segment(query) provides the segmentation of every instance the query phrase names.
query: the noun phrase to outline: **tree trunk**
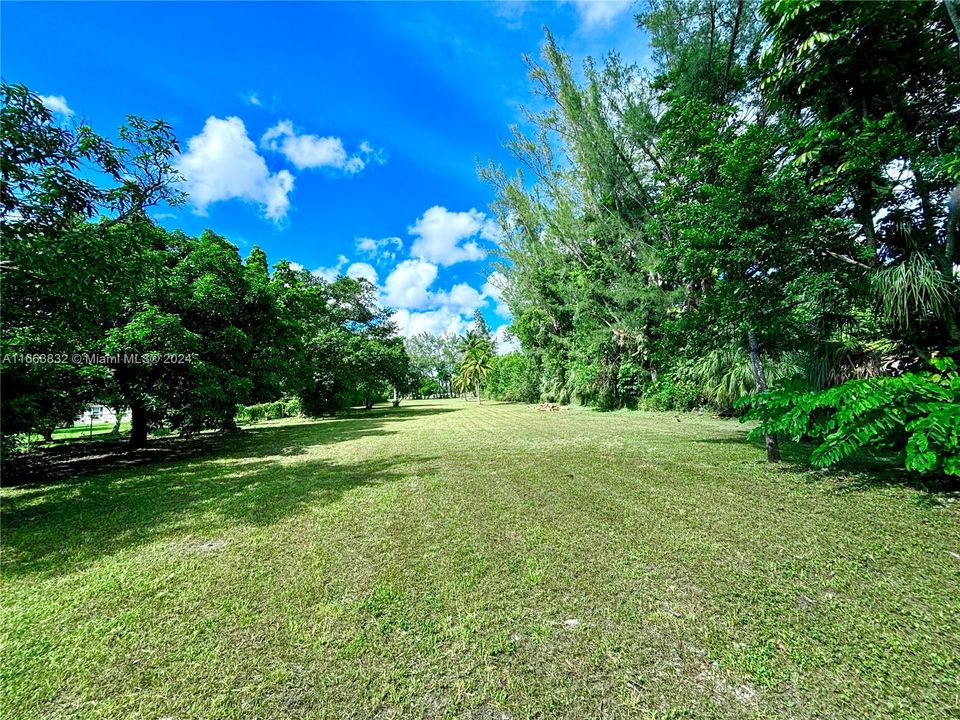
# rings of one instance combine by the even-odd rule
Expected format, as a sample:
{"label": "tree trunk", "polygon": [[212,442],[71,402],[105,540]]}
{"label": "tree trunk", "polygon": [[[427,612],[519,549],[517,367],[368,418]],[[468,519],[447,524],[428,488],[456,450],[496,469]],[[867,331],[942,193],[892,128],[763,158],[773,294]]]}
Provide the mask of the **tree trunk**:
{"label": "tree trunk", "polygon": [[238,426],[234,417],[231,417],[223,422],[220,430],[225,433],[240,433],[241,431],[239,426]]}
{"label": "tree trunk", "polygon": [[479,381],[475,381],[475,389],[477,400],[477,404],[480,405],[481,403],[480,386]]}
{"label": "tree trunk", "polygon": [[115,436],[120,434],[120,431],[122,420],[123,415],[126,408],[122,407],[116,408],[111,408],[115,415],[115,419],[114,426],[110,434]]}
{"label": "tree trunk", "polygon": [[[948,283],[953,282],[954,276],[953,266],[957,256],[957,236],[960,231],[960,183],[953,190],[950,196],[947,221],[946,240],[942,262],[942,274]],[[956,308],[948,302],[945,312],[945,319],[949,335],[953,342],[960,341],[960,328],[957,321]]]}
{"label": "tree trunk", "polygon": [[[725,67],[721,97],[721,102],[725,101],[729,85],[730,74],[734,57],[744,3],[740,0],[738,3]],[[712,66],[710,70],[712,74]]]}
{"label": "tree trunk", "polygon": [[131,404],[132,420],[132,425],[129,443],[130,447],[134,449],[144,447],[147,443],[147,426],[146,409],[142,402],[136,402]]}
{"label": "tree trunk", "polygon": [[372,408],[373,404],[370,400],[369,390],[365,388],[364,391],[364,405],[367,410]]}
{"label": "tree trunk", "polygon": [[[748,333],[749,356],[757,390],[759,392],[766,392],[767,386],[759,352],[758,343],[754,332],[751,328]],[[765,433],[765,442],[768,462],[779,462],[781,459],[780,452],[776,436],[768,433]]]}
{"label": "tree trunk", "polygon": [[879,263],[878,250],[873,214],[872,201],[871,203],[872,194],[871,190],[864,188],[856,195],[855,202],[855,213],[862,226],[868,250],[871,252],[870,265],[875,266]]}
{"label": "tree trunk", "polygon": [[956,0],[945,0],[945,4],[950,18],[958,38],[960,41],[960,1]]}

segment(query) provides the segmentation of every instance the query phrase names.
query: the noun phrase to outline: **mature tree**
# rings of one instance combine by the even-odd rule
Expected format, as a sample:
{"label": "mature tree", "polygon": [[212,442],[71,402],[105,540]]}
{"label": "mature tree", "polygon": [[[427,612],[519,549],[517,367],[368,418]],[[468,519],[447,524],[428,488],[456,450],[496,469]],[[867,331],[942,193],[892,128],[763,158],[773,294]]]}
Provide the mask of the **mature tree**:
{"label": "mature tree", "polygon": [[410,362],[410,373],[408,384],[412,391],[422,396],[438,394],[453,395],[452,378],[456,370],[460,355],[457,338],[451,335],[432,335],[425,332],[405,339],[405,346]]}
{"label": "mature tree", "polygon": [[120,144],[115,144],[97,134],[85,123],[70,129],[57,122],[53,113],[45,107],[39,97],[24,86],[1,83],[0,88],[0,220],[5,241],[39,242],[41,237],[54,236],[77,220],[106,216],[112,224],[142,213],[145,208],[161,203],[177,206],[186,198],[175,183],[179,176],[174,165],[179,148],[170,126],[162,120],[149,121],[131,115],[119,131]]}
{"label": "mature tree", "polygon": [[[946,196],[958,180],[958,40],[943,5],[932,3],[824,3],[812,0],[673,0],[653,0],[638,17],[650,36],[655,68],[646,76],[611,56],[601,69],[588,60],[581,83],[548,32],[543,65],[531,64],[531,78],[545,105],[508,144],[523,168],[514,178],[492,165],[480,170],[498,192],[494,208],[503,230],[501,271],[509,278],[504,296],[514,316],[513,328],[548,399],[618,406],[652,398],[657,406],[685,407],[702,401],[730,411],[740,394],[762,391],[775,379],[821,388],[882,370],[888,363],[957,349],[956,226]],[[777,458],[776,438],[769,436],[769,457]]]}
{"label": "mature tree", "polygon": [[298,340],[291,349],[292,371],[287,381],[288,389],[300,397],[305,412],[310,415],[333,415],[339,407],[350,404],[355,397],[371,408],[374,399],[390,388],[405,390],[409,366],[409,359],[387,308],[378,305],[375,287],[365,280],[341,277],[329,283],[283,261],[276,267],[272,281],[285,316],[295,328]]}
{"label": "mature tree", "polygon": [[492,364],[493,356],[486,347],[477,345],[468,348],[460,365],[460,374],[465,385],[473,387],[478,405],[482,402],[481,390],[489,374]]}
{"label": "mature tree", "polygon": [[953,266],[959,257],[955,241],[950,241],[947,194],[960,182],[960,75],[958,37],[944,3],[892,1],[842,4],[807,0],[767,0],[760,6],[771,36],[765,59],[768,72],[764,86],[772,102],[794,114],[803,131],[794,147],[814,189],[841,193],[846,201],[839,208],[862,227],[856,247],[844,260],[867,270],[890,320],[889,333],[919,354],[960,347],[958,287]]}
{"label": "mature tree", "polygon": [[[98,135],[88,126],[64,127],[36,96],[22,85],[3,84],[0,88],[0,229],[4,238],[0,255],[2,322],[2,410],[5,435],[38,430],[48,436],[54,426],[73,419],[98,382],[96,369],[79,365],[72,355],[96,347],[102,331],[100,319],[111,314],[137,285],[140,250],[112,232],[118,226],[143,223],[143,208],[160,203],[175,205],[182,201],[173,164],[178,147],[169,126],[162,121],[150,122],[131,116],[120,131],[117,145]],[[27,365],[24,357],[44,359]],[[99,222],[85,222],[100,215]]]}
{"label": "mature tree", "polygon": [[475,322],[473,328],[461,339],[462,355],[459,365],[458,372],[460,383],[464,386],[473,388],[478,404],[481,404],[481,390],[491,370],[495,353],[493,341],[482,316],[478,311],[475,316]]}
{"label": "mature tree", "polygon": [[147,279],[138,285],[136,294],[126,297],[123,308],[104,317],[104,351],[121,359],[111,366],[113,377],[133,415],[132,445],[144,444],[149,427],[162,423],[187,433],[207,428],[233,429],[236,406],[264,398],[266,387],[278,393],[275,363],[264,362],[263,342],[273,342],[280,320],[275,303],[263,301],[264,288],[251,282],[250,268],[242,263],[236,246],[209,230],[196,239],[145,224],[117,226],[116,232],[134,233],[141,248],[150,248],[137,263],[141,271],[148,270]]}

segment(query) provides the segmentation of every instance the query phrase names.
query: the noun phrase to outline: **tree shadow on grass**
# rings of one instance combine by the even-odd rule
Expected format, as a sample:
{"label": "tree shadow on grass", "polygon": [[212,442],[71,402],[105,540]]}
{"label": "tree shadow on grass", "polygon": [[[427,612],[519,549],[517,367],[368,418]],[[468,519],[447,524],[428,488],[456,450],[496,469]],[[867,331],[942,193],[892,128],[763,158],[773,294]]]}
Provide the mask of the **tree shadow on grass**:
{"label": "tree shadow on grass", "polygon": [[[796,442],[780,438],[779,443],[782,459],[777,468],[785,472],[800,475],[808,482],[828,483],[835,493],[859,492],[886,486],[906,487],[927,494],[920,504],[938,508],[946,497],[960,495],[960,479],[943,477],[921,477],[904,469],[895,454],[863,451],[850,456],[831,468],[818,468],[809,461],[814,447],[810,442]],[[720,444],[750,446],[756,449],[758,462],[765,462],[765,446],[761,439],[750,440],[746,432],[740,437],[697,439],[696,443]]]}
{"label": "tree shadow on grass", "polygon": [[270,423],[247,426],[239,432],[227,434],[207,432],[196,436],[153,438],[146,448],[131,450],[123,439],[100,439],[87,442],[72,442],[40,449],[4,462],[2,483],[4,487],[53,482],[93,474],[99,475],[117,470],[202,457],[244,457],[299,453],[305,447],[333,442],[369,434],[390,434],[388,427],[394,423],[457,410],[435,407],[375,408],[369,411],[351,411],[338,418],[293,421],[293,424],[280,426]]}
{"label": "tree shadow on grass", "polygon": [[318,507],[336,502],[353,489],[384,484],[419,473],[437,458],[410,455],[342,463],[307,456],[310,447],[367,436],[392,434],[388,424],[415,416],[410,415],[308,422],[289,425],[256,427],[238,436],[221,436],[204,452],[173,460],[117,469],[105,474],[29,486],[5,496],[2,509],[3,572],[9,575],[57,574],[72,572],[100,558],[171,535],[215,536],[241,524],[270,525],[300,512],[305,506]]}
{"label": "tree shadow on grass", "polygon": [[171,535],[214,537],[238,525],[271,525],[306,508],[333,504],[355,488],[376,486],[406,478],[436,458],[411,458],[407,457],[339,464],[320,459],[286,463],[273,459],[257,459],[233,466],[207,461],[192,463],[179,470],[167,466],[143,473],[123,472],[102,480],[89,479],[47,487],[39,497],[6,499],[3,510],[3,573],[15,575],[58,574],[74,571],[97,559]]}

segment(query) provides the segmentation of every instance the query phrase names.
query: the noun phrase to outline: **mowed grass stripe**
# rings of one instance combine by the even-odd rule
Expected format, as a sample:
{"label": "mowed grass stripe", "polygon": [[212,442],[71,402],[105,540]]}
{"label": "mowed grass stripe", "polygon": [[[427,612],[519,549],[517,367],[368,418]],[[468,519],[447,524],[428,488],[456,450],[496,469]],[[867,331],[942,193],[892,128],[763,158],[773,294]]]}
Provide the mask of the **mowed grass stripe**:
{"label": "mowed grass stripe", "polygon": [[343,718],[348,717],[950,717],[958,713],[960,561],[960,524],[951,499],[855,475],[822,477],[789,463],[771,469],[737,423],[672,414],[543,412],[524,406],[456,401],[411,403],[336,420],[264,423],[235,438],[223,438],[207,457],[123,470],[48,486],[3,489],[3,717]]}

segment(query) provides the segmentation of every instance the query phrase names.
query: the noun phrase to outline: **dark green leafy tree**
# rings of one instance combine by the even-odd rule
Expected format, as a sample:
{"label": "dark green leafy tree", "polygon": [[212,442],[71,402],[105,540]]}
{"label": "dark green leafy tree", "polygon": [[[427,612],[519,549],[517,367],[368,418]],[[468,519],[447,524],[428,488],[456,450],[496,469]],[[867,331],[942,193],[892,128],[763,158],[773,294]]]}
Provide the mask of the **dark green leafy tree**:
{"label": "dark green leafy tree", "polygon": [[539,377],[529,357],[520,352],[514,352],[503,355],[495,356],[492,361],[490,371],[487,380],[487,391],[490,396],[498,400],[529,403],[536,402],[539,398]]}
{"label": "dark green leafy tree", "polygon": [[796,440],[809,439],[816,443],[811,457],[814,464],[822,467],[831,466],[865,449],[893,450],[900,453],[905,469],[928,475],[942,474],[960,476],[960,380],[956,362],[949,358],[933,358],[932,370],[853,380],[824,391],[807,391],[788,388],[769,392],[751,399],[746,419],[760,421],[753,434],[784,433]]}
{"label": "dark green leafy tree", "polygon": [[410,363],[408,385],[411,392],[422,397],[437,395],[454,395],[452,381],[460,356],[457,337],[422,333],[405,339],[405,345]]}
{"label": "dark green leafy tree", "polygon": [[402,339],[398,335],[389,310],[379,305],[374,287],[368,281],[341,277],[330,283],[283,262],[276,267],[272,280],[283,315],[291,324],[297,337],[290,350],[290,373],[285,383],[290,392],[300,396],[303,410],[308,415],[334,415],[339,408],[360,402],[370,408],[375,400],[393,389],[403,393],[408,383],[409,361]]}
{"label": "dark green leafy tree", "polygon": [[[104,138],[83,123],[68,129],[25,86],[4,84],[0,88],[0,227],[4,239],[0,251],[0,293],[2,369],[2,410],[5,435],[38,430],[47,437],[57,425],[74,418],[98,382],[98,372],[72,361],[71,354],[98,346],[102,318],[113,313],[137,281],[139,251],[110,233],[120,225],[142,222],[144,208],[161,203],[176,205],[183,201],[173,163],[179,148],[169,126],[162,121],[148,121],[132,116],[121,129],[117,144]],[[43,357],[45,362],[24,363],[22,357]]]}
{"label": "dark green leafy tree", "polygon": [[960,180],[960,67],[957,34],[944,3],[890,1],[842,4],[809,0],[767,0],[760,6],[771,40],[763,58],[766,71],[763,88],[771,103],[794,114],[802,131],[794,144],[797,164],[805,169],[812,188],[843,194],[842,212],[860,225],[861,233],[845,261],[864,269],[888,314],[890,335],[918,354],[960,347],[957,310],[960,305],[954,266],[958,258],[955,238],[950,240],[947,196]]}
{"label": "dark green leafy tree", "polygon": [[264,346],[276,339],[275,329],[282,325],[275,302],[263,302],[269,288],[257,287],[256,276],[241,260],[236,246],[209,230],[196,239],[143,224],[118,226],[113,234],[133,233],[138,247],[147,249],[136,265],[138,272],[153,270],[137,287],[137,293],[127,296],[122,309],[103,316],[103,351],[122,360],[111,365],[114,380],[133,415],[132,445],[144,444],[148,429],[160,424],[189,433],[209,428],[232,430],[237,407],[280,391],[277,359],[265,358]]}
{"label": "dark green leafy tree", "polygon": [[42,236],[55,235],[73,222],[104,216],[114,224],[141,213],[146,208],[158,204],[179,205],[185,198],[176,181],[180,178],[174,166],[179,146],[170,126],[162,120],[149,121],[132,115],[119,130],[119,143],[114,143],[96,133],[84,122],[71,129],[57,122],[53,113],[44,106],[39,97],[24,86],[3,83],[0,88],[0,203],[4,239],[29,242]]}

